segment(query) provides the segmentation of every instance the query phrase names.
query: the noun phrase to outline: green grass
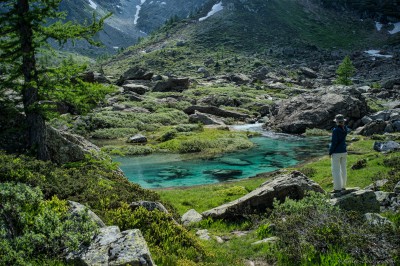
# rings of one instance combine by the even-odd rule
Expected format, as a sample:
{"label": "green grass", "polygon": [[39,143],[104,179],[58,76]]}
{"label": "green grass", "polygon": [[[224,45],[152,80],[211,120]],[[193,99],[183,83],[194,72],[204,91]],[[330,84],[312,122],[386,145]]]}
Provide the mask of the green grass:
{"label": "green grass", "polygon": [[244,195],[253,190],[266,181],[266,177],[263,178],[257,178],[245,179],[238,181],[226,183],[222,183],[217,185],[210,185],[198,186],[187,188],[176,188],[172,189],[156,190],[162,200],[171,204],[175,207],[180,215],[184,214],[187,210],[194,209],[199,213],[236,199]]}

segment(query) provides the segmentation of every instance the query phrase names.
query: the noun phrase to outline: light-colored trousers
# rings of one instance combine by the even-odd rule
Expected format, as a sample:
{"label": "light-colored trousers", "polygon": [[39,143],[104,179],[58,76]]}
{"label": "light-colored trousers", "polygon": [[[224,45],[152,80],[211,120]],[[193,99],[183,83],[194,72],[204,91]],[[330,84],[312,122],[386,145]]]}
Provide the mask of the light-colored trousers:
{"label": "light-colored trousers", "polygon": [[333,153],[331,159],[332,174],[333,178],[334,186],[334,190],[340,190],[346,188],[347,178],[347,171],[346,167],[347,161],[347,153]]}

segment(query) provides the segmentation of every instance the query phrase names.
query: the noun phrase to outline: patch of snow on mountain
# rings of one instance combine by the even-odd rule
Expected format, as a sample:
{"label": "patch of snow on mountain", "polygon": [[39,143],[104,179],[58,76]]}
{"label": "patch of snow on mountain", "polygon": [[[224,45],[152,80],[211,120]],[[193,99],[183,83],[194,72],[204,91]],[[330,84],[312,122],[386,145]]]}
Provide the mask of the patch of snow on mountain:
{"label": "patch of snow on mountain", "polygon": [[395,34],[399,32],[400,32],[400,22],[395,23],[392,25],[394,25],[394,29],[390,31],[387,31],[391,34]]}
{"label": "patch of snow on mountain", "polygon": [[161,2],[161,5],[166,5],[166,2]]}
{"label": "patch of snow on mountain", "polygon": [[211,11],[209,12],[208,12],[207,16],[200,18],[199,21],[202,21],[213,15],[218,12],[222,10],[223,10],[222,1],[218,3],[213,6]]}
{"label": "patch of snow on mountain", "polygon": [[97,4],[91,0],[89,0],[89,3],[90,7],[94,8],[92,9],[97,9]]}
{"label": "patch of snow on mountain", "polygon": [[145,0],[141,0],[141,1],[140,5],[136,5],[136,11],[134,19],[134,24],[136,25],[139,18],[139,13],[141,9],[141,6],[147,1]]}
{"label": "patch of snow on mountain", "polygon": [[380,31],[382,29],[383,25],[383,24],[379,22],[375,22],[375,24],[377,31]]}
{"label": "patch of snow on mountain", "polygon": [[378,50],[368,50],[364,52],[366,53],[373,57],[378,57],[391,58],[394,56],[390,55],[384,55],[380,54],[380,51]]}

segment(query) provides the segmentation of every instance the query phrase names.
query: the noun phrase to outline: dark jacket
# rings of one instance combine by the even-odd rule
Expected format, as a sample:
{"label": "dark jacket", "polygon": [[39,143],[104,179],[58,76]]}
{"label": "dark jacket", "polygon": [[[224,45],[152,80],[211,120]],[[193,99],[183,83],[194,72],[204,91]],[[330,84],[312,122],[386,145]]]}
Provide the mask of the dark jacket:
{"label": "dark jacket", "polygon": [[333,127],[331,143],[329,149],[329,155],[331,155],[334,153],[343,153],[347,152],[346,146],[346,138],[348,130],[346,126],[342,127],[338,126]]}

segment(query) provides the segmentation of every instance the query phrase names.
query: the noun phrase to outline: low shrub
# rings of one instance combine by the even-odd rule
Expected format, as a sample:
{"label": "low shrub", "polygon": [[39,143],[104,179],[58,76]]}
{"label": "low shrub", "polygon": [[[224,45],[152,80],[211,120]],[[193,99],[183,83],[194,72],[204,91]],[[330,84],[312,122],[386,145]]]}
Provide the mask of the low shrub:
{"label": "low shrub", "polygon": [[68,203],[64,200],[60,200],[54,195],[51,200],[43,200],[43,195],[39,188],[33,188],[21,183],[4,182],[6,183],[0,183],[0,265],[30,265],[32,260],[37,262],[38,258],[49,259],[53,258],[58,259],[65,255],[65,252],[75,251],[82,245],[88,244],[96,230],[97,226],[89,217],[86,213],[74,214],[68,212]]}
{"label": "low shrub", "polygon": [[131,209],[128,204],[122,204],[120,207],[107,213],[106,218],[107,223],[117,225],[123,230],[133,228],[140,228],[140,229],[150,248],[157,264],[164,265],[176,265],[178,260],[185,259],[194,262],[207,255],[205,251],[199,244],[193,235],[183,227],[177,224],[173,219],[171,215],[157,210],[153,211],[149,211],[141,207],[134,210]]}
{"label": "low shrub", "polygon": [[[274,209],[270,218],[270,222],[275,224],[273,234],[279,237],[278,248],[281,253],[286,254],[285,261],[280,261],[280,264],[286,264],[297,265],[310,263],[321,264],[323,260],[341,255],[346,254],[345,258],[363,264],[376,264],[383,263],[394,264],[398,263],[400,244],[398,240],[400,232],[395,230],[390,226],[376,226],[368,225],[360,214],[344,211],[330,204],[324,195],[316,193],[310,193],[310,195],[302,200],[298,201],[288,199],[282,204],[275,202]],[[335,252],[338,247],[340,252]]]}

